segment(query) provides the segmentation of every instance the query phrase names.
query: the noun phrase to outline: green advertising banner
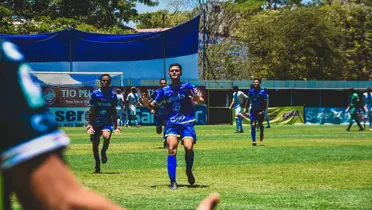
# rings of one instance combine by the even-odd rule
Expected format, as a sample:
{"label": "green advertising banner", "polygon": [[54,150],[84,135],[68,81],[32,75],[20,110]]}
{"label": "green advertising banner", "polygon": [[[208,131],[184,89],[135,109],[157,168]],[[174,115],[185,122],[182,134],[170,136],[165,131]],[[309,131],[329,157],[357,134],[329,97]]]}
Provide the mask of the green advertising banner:
{"label": "green advertising banner", "polygon": [[[270,121],[270,124],[279,124],[283,125],[285,124],[289,125],[294,124],[304,124],[304,107],[302,106],[289,106],[285,107],[269,107],[269,112],[268,116]],[[250,120],[249,119],[245,117],[243,120],[243,124],[250,124]],[[235,114],[233,109],[233,122],[235,125]],[[268,124],[265,118],[264,120],[264,124]]]}

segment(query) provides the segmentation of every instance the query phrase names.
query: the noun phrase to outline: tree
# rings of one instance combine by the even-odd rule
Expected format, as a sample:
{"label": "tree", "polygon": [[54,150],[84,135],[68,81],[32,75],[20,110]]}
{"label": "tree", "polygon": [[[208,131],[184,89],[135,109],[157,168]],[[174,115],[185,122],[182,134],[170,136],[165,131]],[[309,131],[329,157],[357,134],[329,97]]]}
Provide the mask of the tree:
{"label": "tree", "polygon": [[149,0],[109,0],[105,1],[101,0],[8,0],[6,1],[2,0],[0,3],[5,7],[14,12],[15,18],[28,21],[45,16],[52,18],[50,19],[65,18],[69,18],[101,28],[105,27],[122,26],[124,22],[132,20],[138,13],[135,9],[136,3],[142,3],[148,6],[153,6],[157,5],[157,1]]}

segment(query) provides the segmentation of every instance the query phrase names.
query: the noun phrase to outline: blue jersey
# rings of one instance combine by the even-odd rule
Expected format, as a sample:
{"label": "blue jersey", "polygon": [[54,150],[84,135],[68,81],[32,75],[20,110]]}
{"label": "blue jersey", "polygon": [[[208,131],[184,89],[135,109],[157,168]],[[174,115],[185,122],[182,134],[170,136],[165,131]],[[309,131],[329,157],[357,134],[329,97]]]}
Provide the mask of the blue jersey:
{"label": "blue jersey", "polygon": [[264,104],[266,100],[267,102],[267,94],[265,90],[260,88],[259,91],[253,88],[249,90],[249,94],[248,95],[251,105],[251,111],[264,111],[265,109]]}
{"label": "blue jersey", "polygon": [[103,92],[99,89],[94,91],[93,91],[92,95],[91,93],[90,106],[96,107],[96,114],[95,118],[93,122],[93,126],[100,126],[111,125],[113,124],[113,120],[111,115],[112,111],[116,108],[117,104],[117,94],[110,90]]}
{"label": "blue jersey", "polygon": [[155,103],[159,105],[162,101],[166,101],[165,109],[169,114],[168,118],[167,125],[178,124],[193,124],[195,120],[195,111],[190,97],[197,95],[197,90],[194,86],[187,82],[182,82],[181,84],[176,86],[172,85],[160,89],[159,93],[155,99]]}
{"label": "blue jersey", "polygon": [[[159,108],[156,111],[157,114],[160,115],[165,115],[167,113],[166,106],[166,101],[157,102],[160,104],[158,104]],[[159,94],[161,90],[161,87],[160,89],[154,90],[151,95],[150,98],[153,102]]]}

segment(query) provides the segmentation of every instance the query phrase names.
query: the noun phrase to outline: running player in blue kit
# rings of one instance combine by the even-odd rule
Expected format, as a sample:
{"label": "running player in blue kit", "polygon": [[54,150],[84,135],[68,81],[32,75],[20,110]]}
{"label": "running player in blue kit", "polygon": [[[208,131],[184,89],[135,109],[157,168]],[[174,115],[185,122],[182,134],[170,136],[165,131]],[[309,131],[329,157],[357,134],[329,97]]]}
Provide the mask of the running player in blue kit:
{"label": "running player in blue kit", "polygon": [[196,134],[194,129],[195,117],[195,111],[193,107],[192,101],[199,104],[204,103],[204,99],[200,95],[194,86],[187,82],[181,82],[180,78],[182,74],[182,66],[176,63],[170,65],[168,74],[171,78],[172,84],[161,89],[154,101],[149,104],[150,107],[155,108],[157,104],[161,103],[162,101],[166,101],[166,105],[168,113],[168,117],[166,125],[164,129],[166,139],[168,146],[168,156],[167,161],[168,169],[168,173],[170,180],[170,189],[174,190],[177,189],[176,174],[177,161],[176,158],[178,144],[180,140],[184,146],[185,151],[186,169],[186,176],[187,174],[189,184],[193,185],[195,183],[195,179],[192,170],[194,159],[194,154],[193,147],[196,142]]}
{"label": "running player in blue kit", "polygon": [[110,86],[111,80],[111,76],[107,74],[103,74],[100,78],[100,89],[95,90],[91,95],[90,103],[89,118],[89,123],[86,129],[89,135],[92,142],[92,148],[95,161],[95,173],[100,173],[100,158],[98,150],[99,149],[100,137],[103,136],[104,141],[101,153],[102,162],[103,164],[107,163],[108,158],[107,157],[106,152],[109,146],[111,135],[114,128],[116,133],[120,133],[120,129],[117,126],[117,113],[116,109],[117,103],[117,95],[112,90]]}
{"label": "running player in blue kit", "polygon": [[263,122],[267,105],[267,94],[265,90],[260,87],[261,81],[260,79],[254,79],[253,86],[249,91],[248,95],[249,99],[247,105],[251,104],[250,113],[251,128],[252,144],[254,146],[256,146],[256,130],[257,122],[260,130],[260,141],[263,141],[264,137],[264,129]]}
{"label": "running player in blue kit", "polygon": [[[150,107],[147,107],[154,111],[152,111],[152,114],[154,114],[156,130],[157,134],[161,134],[163,129],[161,127],[165,125],[167,118],[167,114],[168,112],[166,108],[166,102],[164,101],[159,104],[158,103],[158,108],[155,110]],[[160,88],[153,91],[150,97],[149,102],[150,102],[154,101],[159,94],[160,90],[165,87],[167,87],[167,81],[163,78],[159,80],[159,84]],[[163,148],[167,148],[167,144],[166,139],[164,134],[163,136]],[[144,97],[147,97],[147,93],[145,91],[144,93]]]}

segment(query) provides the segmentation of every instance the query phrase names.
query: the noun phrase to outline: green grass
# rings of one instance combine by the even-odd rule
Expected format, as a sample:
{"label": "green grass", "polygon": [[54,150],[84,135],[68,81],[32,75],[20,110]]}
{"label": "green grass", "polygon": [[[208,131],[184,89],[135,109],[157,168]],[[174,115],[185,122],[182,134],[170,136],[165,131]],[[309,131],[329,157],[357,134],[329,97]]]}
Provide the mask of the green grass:
{"label": "green grass", "polygon": [[161,148],[162,142],[154,127],[125,128],[120,136],[113,135],[108,154],[109,160],[107,164],[102,166],[102,174],[93,174],[94,164],[89,138],[82,128],[67,128],[63,129],[71,138],[71,144],[66,153],[66,160],[78,178],[85,186],[95,190],[129,209],[195,209],[201,199],[212,192],[220,192],[221,202],[217,209],[372,209],[372,132],[345,131],[346,126],[306,126],[274,126],[265,130],[265,140],[256,147],[251,146],[249,128],[245,127],[246,133],[234,134],[234,126],[226,125],[215,126],[196,126],[198,141],[195,147],[195,157],[194,172],[196,179],[196,188],[188,187],[185,172],[184,152],[181,146],[178,155],[177,181],[182,186],[176,191],[170,191],[167,186],[169,182],[166,167],[167,151]]}

